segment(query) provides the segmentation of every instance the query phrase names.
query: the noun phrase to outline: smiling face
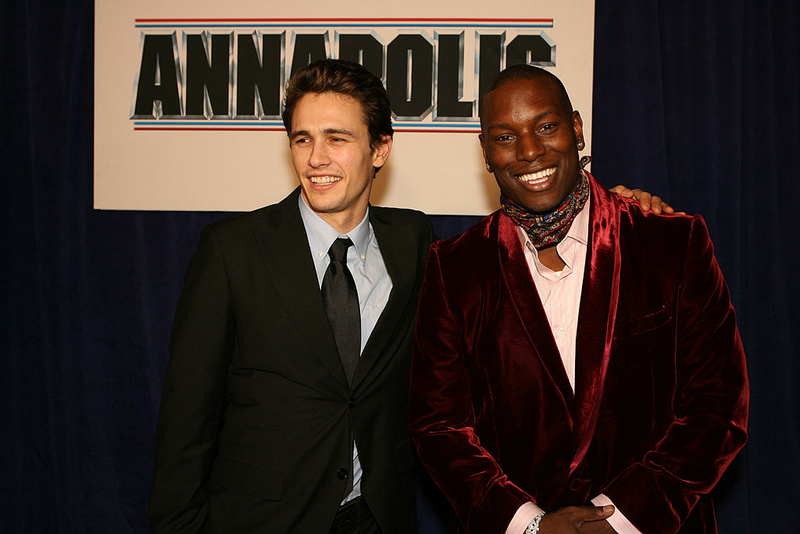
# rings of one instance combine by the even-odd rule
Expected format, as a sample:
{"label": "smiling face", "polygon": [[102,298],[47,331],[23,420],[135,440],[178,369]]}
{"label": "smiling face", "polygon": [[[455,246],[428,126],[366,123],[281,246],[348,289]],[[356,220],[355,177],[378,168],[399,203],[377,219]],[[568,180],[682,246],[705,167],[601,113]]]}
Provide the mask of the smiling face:
{"label": "smiling face", "polygon": [[577,143],[583,140],[582,121],[577,111],[572,111],[568,101],[549,77],[535,77],[509,80],[486,94],[482,103],[482,130],[480,140],[485,159],[503,193],[513,201],[535,213],[546,213],[558,206],[574,189],[578,181],[579,165]]}
{"label": "smiling face", "polygon": [[383,165],[388,157],[392,142],[391,137],[387,136],[372,150],[367,126],[361,104],[350,96],[332,92],[306,94],[296,103],[291,122],[290,146],[293,165],[301,186],[302,193],[309,206],[332,226],[343,234],[353,229],[364,217],[368,204],[375,168]]}

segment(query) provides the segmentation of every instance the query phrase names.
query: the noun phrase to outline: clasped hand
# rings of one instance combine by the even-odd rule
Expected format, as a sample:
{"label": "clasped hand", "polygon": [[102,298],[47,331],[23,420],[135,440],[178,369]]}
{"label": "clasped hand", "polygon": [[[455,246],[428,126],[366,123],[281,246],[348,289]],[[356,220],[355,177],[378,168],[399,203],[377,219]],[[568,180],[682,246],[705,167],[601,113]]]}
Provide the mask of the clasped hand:
{"label": "clasped hand", "polygon": [[572,534],[579,533],[602,534],[615,532],[606,519],[614,513],[614,506],[597,507],[593,506],[568,506],[555,511],[546,513],[540,522],[539,534]]}

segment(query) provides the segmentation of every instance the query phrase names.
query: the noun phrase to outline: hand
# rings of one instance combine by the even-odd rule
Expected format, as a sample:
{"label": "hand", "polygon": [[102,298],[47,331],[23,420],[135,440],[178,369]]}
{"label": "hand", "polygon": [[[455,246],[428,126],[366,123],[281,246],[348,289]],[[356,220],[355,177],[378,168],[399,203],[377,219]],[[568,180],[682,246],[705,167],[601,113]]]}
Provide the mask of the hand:
{"label": "hand", "polygon": [[[654,195],[640,189],[630,189],[623,185],[617,185],[609,190],[626,198],[633,198],[638,201],[643,211],[651,211],[656,214],[675,214],[675,210],[658,196]],[[677,213],[684,214],[684,212],[677,212]]]}
{"label": "hand", "polygon": [[[573,534],[583,532],[583,526],[595,522],[608,524],[604,520],[612,515],[614,511],[614,507],[609,505],[604,507],[586,506],[570,506],[551,512],[546,513],[541,520],[539,534]],[[602,530],[593,530],[590,532],[607,532]],[[613,529],[608,531],[613,533]]]}
{"label": "hand", "polygon": [[580,528],[580,534],[616,534],[616,532],[606,520],[597,520],[599,521],[587,522],[583,523]]}

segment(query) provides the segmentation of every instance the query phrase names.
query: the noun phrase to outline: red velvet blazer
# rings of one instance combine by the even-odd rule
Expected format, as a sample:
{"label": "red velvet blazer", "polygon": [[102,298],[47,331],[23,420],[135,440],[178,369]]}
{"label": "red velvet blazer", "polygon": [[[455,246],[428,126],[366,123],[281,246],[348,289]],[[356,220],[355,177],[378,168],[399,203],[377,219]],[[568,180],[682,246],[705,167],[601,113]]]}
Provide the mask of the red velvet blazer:
{"label": "red velvet blazer", "polygon": [[745,442],[749,394],[744,354],[728,292],[702,217],[643,214],[636,204],[609,193],[592,179],[588,263],[582,291],[577,341],[576,390],[572,392],[512,220],[498,211],[459,237],[432,245],[419,307],[410,396],[410,430],[421,459],[451,503],[465,530],[481,534],[503,533],[519,506],[530,499],[546,510],[584,503],[604,492],[643,533],[716,532],[713,505],[708,494]]}

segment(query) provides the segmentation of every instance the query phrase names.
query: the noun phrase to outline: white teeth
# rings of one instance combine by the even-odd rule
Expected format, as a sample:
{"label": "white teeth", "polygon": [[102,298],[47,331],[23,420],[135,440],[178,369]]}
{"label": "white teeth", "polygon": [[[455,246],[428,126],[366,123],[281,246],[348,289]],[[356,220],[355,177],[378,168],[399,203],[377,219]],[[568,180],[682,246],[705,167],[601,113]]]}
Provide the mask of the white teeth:
{"label": "white teeth", "polygon": [[555,173],[556,169],[557,168],[553,167],[535,173],[517,176],[517,180],[525,182],[530,184],[533,183],[540,183],[545,181],[547,177],[548,177]]}
{"label": "white teeth", "polygon": [[327,184],[335,182],[341,180],[341,177],[333,176],[310,176],[310,181],[315,184]]}

